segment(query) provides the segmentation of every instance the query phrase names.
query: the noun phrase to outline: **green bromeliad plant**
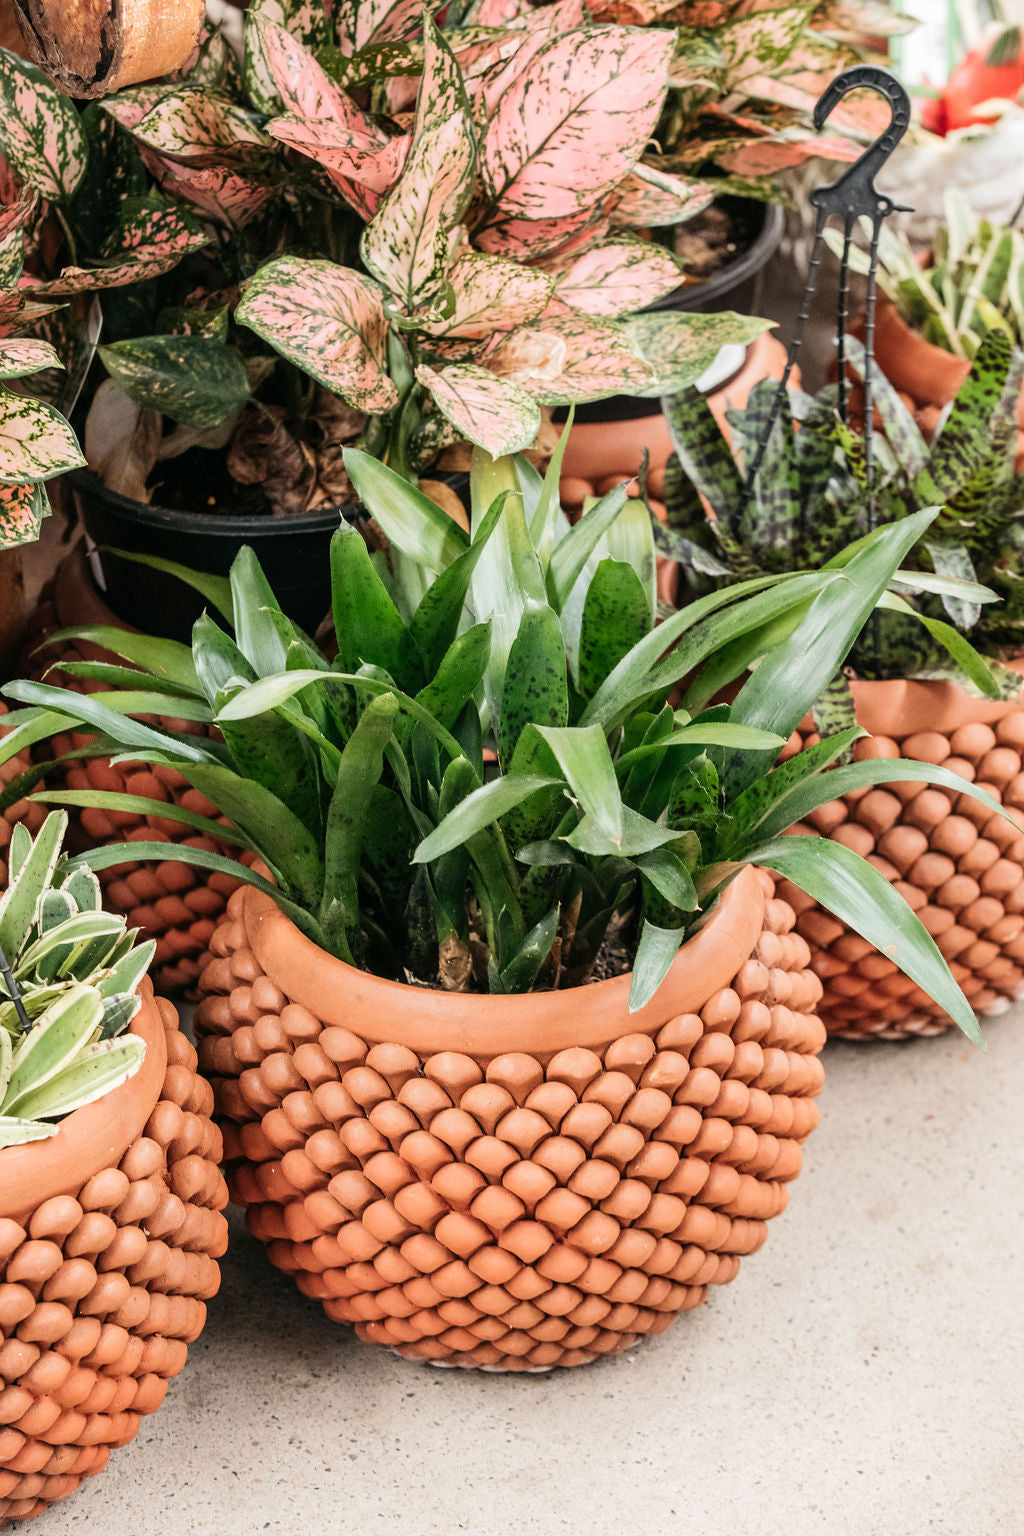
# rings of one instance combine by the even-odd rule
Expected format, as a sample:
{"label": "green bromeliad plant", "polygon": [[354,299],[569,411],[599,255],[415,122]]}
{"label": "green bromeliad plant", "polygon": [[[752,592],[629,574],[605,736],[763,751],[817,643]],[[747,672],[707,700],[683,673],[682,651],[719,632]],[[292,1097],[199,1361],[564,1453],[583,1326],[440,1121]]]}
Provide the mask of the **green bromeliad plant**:
{"label": "green bromeliad plant", "polygon": [[[794,392],[776,422],[754,480],[747,472],[776,396],[777,384],[768,380],[756,387],[745,410],[730,410],[731,448],[699,392],[689,388],[664,404],[675,448],[666,471],[664,496],[669,526],[654,525],[659,551],[680,562],[686,591],[706,591],[761,571],[779,571],[836,560],[872,523],[898,521],[929,505],[939,510],[914,551],[914,577],[899,577],[882,597],[878,617],[853,646],[848,662],[863,677],[953,677],[973,690],[1013,697],[1020,691],[1020,676],[999,666],[1000,656],[1019,656],[1024,642],[1024,581],[1020,575],[1024,535],[1024,476],[1015,472],[1018,403],[1024,374],[1024,357],[1000,331],[981,342],[971,372],[929,444],[900,397],[877,368],[873,372],[873,399],[881,429],[875,433],[875,472],[868,478],[863,435],[839,420],[834,385],[812,398]],[[865,362],[859,342],[849,341],[851,365],[860,374]]]}
{"label": "green bromeliad plant", "polygon": [[139,1037],[125,1032],[142,1003],[136,992],[156,950],[154,942],[136,943],[138,930],[127,930],[124,917],[102,911],[100,886],[95,876],[60,853],[68,816],[61,810],[49,814],[34,841],[21,823],[14,826],[8,852],[9,880],[0,909],[0,1148],[54,1136],[64,1116],[108,1093],[139,1070],[146,1046]]}
{"label": "green bromeliad plant", "polygon": [[[240,550],[229,579],[193,578],[218,613],[198,620],[190,646],[98,626],[66,632],[116,654],[118,662],[70,662],[66,670],[102,686],[87,696],[46,682],[16,681],[4,691],[25,707],[11,713],[0,759],[72,728],[96,734],[89,751],[173,766],[221,811],[227,826],[160,801],[159,813],[258,853],[272,879],[202,849],[176,844],[172,857],[232,874],[266,892],[328,953],[380,975],[455,990],[518,992],[583,982],[614,941],[632,970],[631,1009],[652,998],[679,948],[739,869],[757,863],[782,872],[904,966],[972,1034],[977,1025],[929,936],[887,881],[840,843],[782,834],[836,794],[902,777],[945,785],[1000,808],[986,793],[933,764],[883,760],[829,769],[861,731],[851,726],[774,768],[780,747],[837,669],[903,559],[936,519],[931,509],[872,532],[837,566],[817,572],[758,576],[702,598],[656,627],[654,548],[645,508],[618,488],[570,526],[557,503],[558,458],[542,481],[525,460],[475,458],[471,537],[386,466],[353,450],[348,472],[390,542],[386,559],[346,525],[335,533],[331,561],[336,653],[331,660],[282,614],[251,550]],[[109,791],[61,791],[47,797],[66,804],[148,813],[155,803]],[[137,842],[81,855],[88,868],[168,856],[169,844]],[[220,738],[179,735],[144,722],[155,714],[218,725]],[[714,703],[724,686],[754,667],[732,705]],[[30,788],[26,777],[7,786],[6,802]]]}

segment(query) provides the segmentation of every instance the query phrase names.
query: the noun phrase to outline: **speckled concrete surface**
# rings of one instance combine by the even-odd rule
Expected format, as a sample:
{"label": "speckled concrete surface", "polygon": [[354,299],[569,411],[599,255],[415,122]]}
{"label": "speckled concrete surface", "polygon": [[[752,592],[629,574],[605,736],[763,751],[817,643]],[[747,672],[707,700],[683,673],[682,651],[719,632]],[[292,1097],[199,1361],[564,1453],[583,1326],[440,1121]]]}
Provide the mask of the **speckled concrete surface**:
{"label": "speckled concrete surface", "polygon": [[829,1045],[822,1125],[809,1142],[806,1168],[762,1252],[745,1263],[738,1280],[662,1336],[625,1356],[574,1371],[519,1378],[440,1371],[405,1363],[357,1342],[275,1272],[238,1224],[208,1327],[162,1409],[98,1479],[30,1526],[33,1536],[358,1536],[559,1536],[780,1536],[1021,1536],[1024,1521],[1024,1006],[989,1024],[987,1057],[954,1036],[904,1045]]}

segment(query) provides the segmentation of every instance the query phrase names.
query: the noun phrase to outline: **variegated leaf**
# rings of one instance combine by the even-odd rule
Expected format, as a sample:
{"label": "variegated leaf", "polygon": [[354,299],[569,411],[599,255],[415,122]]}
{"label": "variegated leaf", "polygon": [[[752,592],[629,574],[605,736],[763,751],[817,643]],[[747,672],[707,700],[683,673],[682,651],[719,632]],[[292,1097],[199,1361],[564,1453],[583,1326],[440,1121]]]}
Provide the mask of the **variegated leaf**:
{"label": "variegated leaf", "polygon": [[183,88],[173,94],[165,95],[135,126],[133,134],[137,141],[163,156],[190,166],[226,165],[238,167],[263,159],[273,143],[257,126],[249,113],[225,99],[205,91]]}
{"label": "variegated leaf", "polygon": [[246,12],[244,40],[245,47],[244,72],[246,93],[253,106],[269,116],[281,110],[282,99],[274,70],[266,54],[267,33],[261,23],[268,23],[292,38],[298,47],[316,52],[332,41],[328,10],[321,0],[257,0]]}
{"label": "variegated leaf", "polygon": [[556,279],[555,297],[570,308],[595,315],[614,316],[633,312],[667,295],[681,285],[682,277],[679,263],[664,247],[635,238],[624,237],[614,242],[602,245],[580,256]]}
{"label": "variegated leaf", "polygon": [[24,483],[20,484],[0,483],[0,550],[35,541],[39,537],[42,519],[49,514],[50,506],[46,491],[42,483]]}
{"label": "variegated leaf", "polygon": [[173,209],[144,206],[130,215],[117,240],[117,248],[108,253],[107,265],[90,270],[74,267],[65,268],[57,278],[31,285],[32,296],[62,297],[83,291],[121,287],[170,272],[188,254],[209,244],[209,237],[192,222]]}
{"label": "variegated leaf", "polygon": [[236,320],[250,327],[284,357],[301,367],[311,378],[337,393],[357,409],[371,413],[388,412],[398,404],[398,393],[386,370],[386,325],[380,288],[373,279],[329,262],[285,256],[265,264],[251,279],[236,310]]}
{"label": "variegated leaf", "polygon": [[183,425],[200,429],[212,427],[235,415],[249,397],[248,375],[240,356],[221,342],[210,337],[175,335],[146,337],[118,342],[98,349],[103,364],[118,386],[144,409],[158,411]]}
{"label": "variegated leaf", "polygon": [[53,346],[43,340],[31,338],[0,340],[0,379],[11,379],[39,372],[52,367],[63,368],[61,360]]}
{"label": "variegated leaf", "polygon": [[44,402],[3,390],[0,394],[0,480],[18,483],[25,481],[40,481],[85,463],[74,432],[61,414]]}
{"label": "variegated leaf", "polygon": [[342,0],[332,8],[332,19],[341,49],[348,54],[357,53],[373,45],[414,35],[419,30],[422,13],[421,0]]}
{"label": "variegated leaf", "polygon": [[0,48],[0,144],[9,163],[27,185],[52,202],[62,204],[69,200],[85,172],[87,149],[75,107],[67,97],[56,90],[39,70],[14,54]]}
{"label": "variegated leaf", "polygon": [[486,224],[511,217],[546,219],[569,216],[592,206],[634,167],[655,128],[667,90],[668,67],[674,47],[673,33],[612,28],[580,29],[546,44],[509,88],[483,139],[480,169],[484,192],[491,205]]}
{"label": "variegated leaf", "polygon": [[640,392],[648,398],[673,393],[694,382],[714,361],[724,345],[747,345],[773,326],[771,321],[725,311],[720,313],[683,312],[637,315],[625,322],[625,327],[636,349],[648,363],[654,379]]}
{"label": "variegated leaf", "polygon": [[[651,383],[651,371],[634,346],[625,327],[612,322],[569,315],[547,318],[533,328],[533,334],[564,347],[560,369],[554,376],[538,377],[534,383],[520,375],[519,380],[541,404],[562,405],[600,399],[615,394],[638,394]],[[498,367],[502,347],[494,355],[494,366]]]}
{"label": "variegated leaf", "polygon": [[417,379],[427,388],[442,414],[467,439],[485,449],[495,457],[524,450],[534,442],[540,426],[540,413],[537,403],[524,389],[507,379],[498,378],[486,369],[472,365],[455,365],[439,371],[423,366],[417,369]]}
{"label": "variegated leaf", "polygon": [[454,309],[449,318],[421,326],[426,334],[438,337],[485,338],[533,320],[545,310],[552,292],[552,279],[545,273],[505,259],[464,250],[457,257],[447,276],[454,295]]}
{"label": "variegated leaf", "polygon": [[192,167],[154,156],[149,163],[155,179],[165,193],[188,204],[203,216],[234,230],[243,229],[262,211],[277,192],[277,188],[222,166]]}
{"label": "variegated leaf", "polygon": [[675,225],[693,217],[711,204],[715,194],[715,187],[705,179],[688,180],[659,170],[641,162],[622,184],[611,215],[613,225],[628,228],[651,228]]}
{"label": "variegated leaf", "polygon": [[458,66],[446,42],[427,17],[425,21],[426,53],[412,142],[402,173],[362,236],[360,250],[364,265],[411,310],[435,297],[450,265],[452,239],[472,194],[476,153],[472,117]]}

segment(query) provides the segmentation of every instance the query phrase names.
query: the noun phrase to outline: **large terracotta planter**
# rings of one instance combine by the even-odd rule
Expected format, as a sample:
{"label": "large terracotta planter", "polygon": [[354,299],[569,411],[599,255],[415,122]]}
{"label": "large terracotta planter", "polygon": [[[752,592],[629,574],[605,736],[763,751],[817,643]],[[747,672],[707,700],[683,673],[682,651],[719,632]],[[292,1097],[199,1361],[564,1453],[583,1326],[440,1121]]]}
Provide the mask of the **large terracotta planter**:
{"label": "large terracotta planter", "polygon": [[[931,933],[976,1012],[984,1016],[1003,1012],[1024,990],[1024,833],[971,798],[924,784],[898,783],[851,795],[823,807],[795,831],[829,835],[865,857],[894,883]],[[1008,808],[1024,813],[1024,704],[978,699],[949,682],[857,681],[852,685],[859,720],[872,736],[855,744],[856,757],[903,757],[938,763],[983,786]],[[788,883],[780,882],[779,893],[797,912],[797,930],[811,944],[812,965],[825,987],[819,1011],[829,1031],[851,1038],[893,1038],[941,1032],[952,1024],[948,1016],[886,957]],[[789,743],[786,755],[819,739],[808,720]]]}
{"label": "large terracotta planter", "polygon": [[[193,869],[170,858],[166,863],[123,864],[99,873],[107,904],[158,942],[152,974],[161,992],[193,987],[197,979],[210,937],[236,884],[229,876]],[[172,768],[94,758],[72,761],[48,777],[51,788],[94,789],[134,793],[180,805],[206,816],[217,817],[217,810]],[[77,545],[61,564],[51,590],[45,593],[31,623],[32,645],[39,646],[47,634],[75,625],[111,625],[126,628],[104,603],[92,580],[82,544]],[[170,846],[185,843],[231,855],[236,849],[196,834],[185,824],[154,816],[143,817],[130,813],[89,809],[70,812],[69,846],[78,851],[119,841],[166,841]],[[59,652],[41,648],[28,663],[37,674],[62,659],[118,660],[96,647],[62,645]],[[68,733],[37,749],[49,759],[89,742],[88,732]],[[55,673],[50,680],[91,693],[103,686]],[[159,723],[177,732],[198,733],[204,728],[191,722],[163,718]]]}
{"label": "large terracotta planter", "polygon": [[226,1188],[219,1170],[221,1135],[210,1119],[213,1092],[196,1071],[196,1052],[178,1030],[174,1009],[168,1001],[154,998],[146,981],[143,1006],[132,1027],[147,1043],[140,1071],[119,1088],[68,1116],[53,1139],[0,1151],[0,1521],[31,1516],[72,1493],[84,1478],[103,1470],[112,1448],[126,1444],[138,1431],[141,1417],[156,1410],[205,1322],[206,1303],[220,1285],[218,1259],[226,1248]]}
{"label": "large terracotta planter", "polygon": [[731,1281],[743,1256],[759,1248],[801,1165],[801,1144],[817,1123],[824,1031],[814,1013],[820,989],[787,903],[774,899],[769,877],[747,870],[731,885],[702,931],[684,947],[656,999],[638,1014],[627,1014],[628,976],[563,993],[507,997],[458,996],[384,981],[348,967],[316,948],[260,892],[238,891],[212,942],[197,1019],[201,1061],[214,1082],[232,1192],[272,1259],[335,1319],[413,1359],[463,1366],[527,1370],[584,1363],[628,1347],[703,1301],[708,1285]]}

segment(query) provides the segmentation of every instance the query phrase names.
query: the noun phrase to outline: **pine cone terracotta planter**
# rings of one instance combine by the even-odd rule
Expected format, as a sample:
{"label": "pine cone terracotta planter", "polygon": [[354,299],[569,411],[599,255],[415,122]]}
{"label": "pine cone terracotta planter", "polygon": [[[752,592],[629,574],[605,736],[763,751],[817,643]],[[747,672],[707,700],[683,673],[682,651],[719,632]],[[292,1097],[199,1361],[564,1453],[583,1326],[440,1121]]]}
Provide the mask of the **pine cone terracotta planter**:
{"label": "pine cone terracotta planter", "polygon": [[344,966],[307,941],[263,894],[239,891],[213,941],[197,1018],[201,1063],[214,1082],[232,1192],[273,1261],[335,1320],[411,1358],[453,1365],[526,1370],[580,1364],[630,1346],[704,1300],[707,1286],[731,1281],[743,1256],[759,1248],[801,1165],[801,1144],[817,1123],[824,1030],[814,1012],[821,989],[788,905],[773,896],[770,878],[748,870],[729,888],[706,927],[685,947],[654,1002],[630,1017],[625,976],[567,993],[514,997],[457,996],[385,982]]}
{"label": "pine cone terracotta planter", "polygon": [[221,1135],[211,1121],[212,1091],[196,1071],[196,1052],[178,1030],[175,1010],[145,984],[144,1006],[131,1027],[147,1041],[140,1071],[118,1089],[67,1117],[53,1139],[0,1150],[0,1522],[37,1514],[104,1468],[111,1450],[136,1436],[142,1416],[156,1411],[205,1321],[206,1303],[220,1285],[218,1259],[227,1247],[226,1190],[220,1169]]}
{"label": "pine cone terracotta planter", "polygon": [[[195,987],[213,931],[237,882],[225,875],[198,870],[170,859],[166,863],[124,864],[100,872],[106,903],[158,942],[152,973],[159,991],[170,992]],[[112,764],[107,757],[74,761],[48,777],[51,788],[94,789],[133,793],[181,805],[202,815],[216,817],[219,812],[173,769],[159,765]],[[60,566],[51,591],[43,599],[32,620],[30,646],[39,646],[47,634],[75,625],[100,624],[126,628],[104,604],[92,580],[83,546],[79,543]],[[78,851],[121,841],[163,841],[211,849],[231,857],[235,849],[194,833],[179,821],[112,811],[72,809],[68,846]],[[118,660],[94,646],[75,648],[67,643],[58,651],[40,650],[28,662],[37,675],[60,659]],[[90,735],[80,732],[59,736],[39,750],[49,758],[87,744]],[[204,727],[189,722],[164,718],[158,723],[177,732],[200,733]],[[54,681],[92,693],[103,686],[54,673]]]}
{"label": "pine cone terracotta planter", "polygon": [[[793,831],[827,834],[864,856],[895,885],[931,933],[976,1012],[983,1016],[1003,1012],[1024,990],[1024,834],[974,800],[929,785],[899,783],[851,795],[825,806]],[[873,735],[855,745],[855,757],[910,757],[942,765],[983,786],[1008,809],[1024,813],[1024,705],[975,699],[951,683],[857,682],[853,686],[859,722]],[[797,930],[811,945],[812,965],[825,987],[818,1011],[830,1032],[850,1038],[899,1038],[940,1033],[952,1024],[948,1016],[886,957],[785,881],[778,892],[797,912]],[[791,741],[786,754],[818,740],[808,720]]]}

